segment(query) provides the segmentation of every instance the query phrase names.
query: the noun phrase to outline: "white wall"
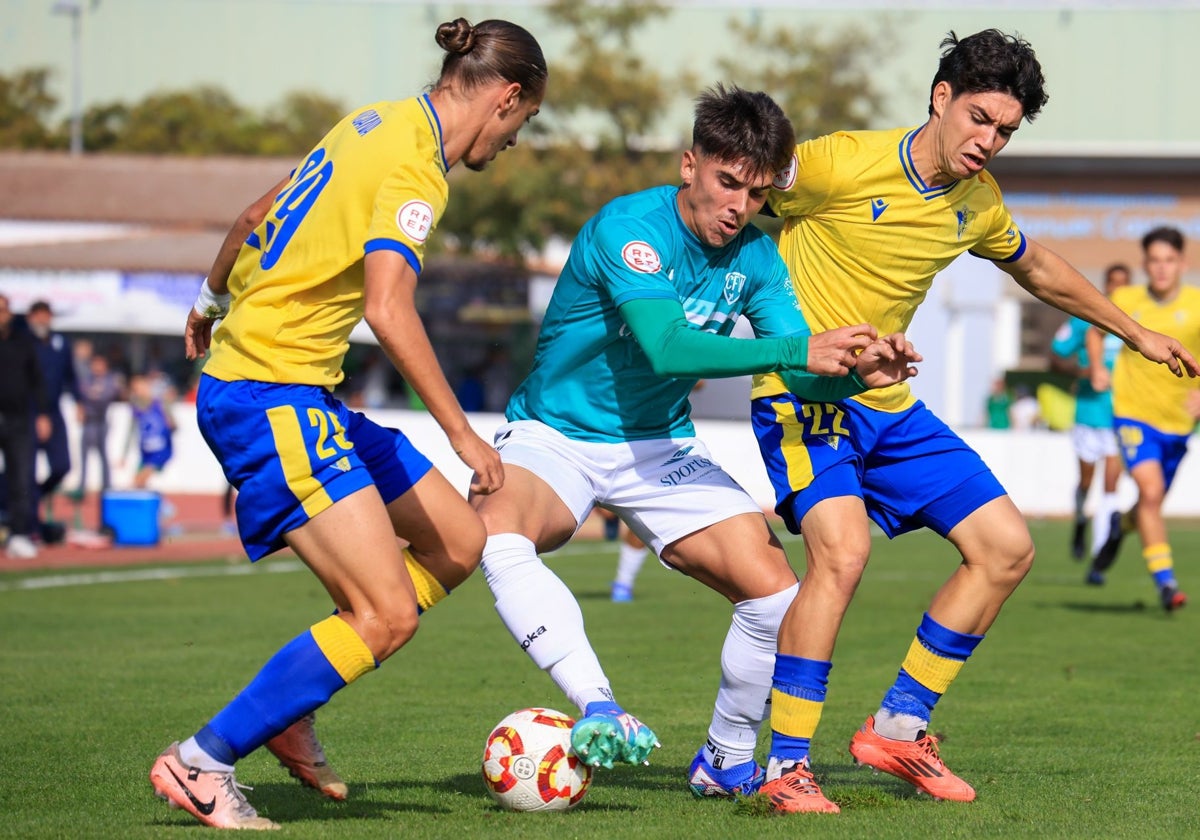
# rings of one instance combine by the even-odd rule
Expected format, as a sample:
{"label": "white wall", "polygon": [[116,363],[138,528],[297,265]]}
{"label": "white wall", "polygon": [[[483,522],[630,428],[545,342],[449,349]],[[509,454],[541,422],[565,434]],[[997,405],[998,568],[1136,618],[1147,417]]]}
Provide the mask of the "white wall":
{"label": "white wall", "polygon": [[[962,434],[991,467],[1019,507],[1029,516],[1066,516],[1072,512],[1077,463],[1067,434],[1041,431],[1023,433],[965,429]],[[155,488],[165,492],[221,493],[225,486],[223,475],[196,428],[193,406],[181,404],[175,408],[179,429],[175,438],[175,457],[155,480]],[[753,433],[747,422],[706,420],[697,421],[698,432],[720,462],[764,508],[773,507],[773,493],[763,469]],[[402,429],[455,485],[465,490],[470,472],[454,454],[433,419],[425,412],[379,411],[370,414],[377,422]],[[1165,506],[1168,516],[1200,516],[1200,455],[1185,460]],[[127,439],[130,414],[124,404],[113,406],[109,452],[115,453]],[[498,414],[480,414],[470,417],[475,430],[488,441],[502,419]],[[136,449],[114,479],[117,487],[128,487],[136,462]],[[1122,493],[1126,506],[1135,498],[1131,481],[1123,476]],[[74,452],[74,469],[63,486],[71,489],[78,483],[78,452]],[[73,420],[73,408],[66,406],[73,448],[78,437]],[[95,486],[99,482],[98,464],[89,468],[89,482]]]}

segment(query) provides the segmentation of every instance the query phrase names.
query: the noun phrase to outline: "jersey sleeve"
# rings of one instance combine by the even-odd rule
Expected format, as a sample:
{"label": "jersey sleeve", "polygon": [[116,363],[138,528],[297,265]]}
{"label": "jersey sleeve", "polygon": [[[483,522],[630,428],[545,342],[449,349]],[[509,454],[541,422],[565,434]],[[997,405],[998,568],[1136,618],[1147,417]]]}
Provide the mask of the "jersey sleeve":
{"label": "jersey sleeve", "polygon": [[764,265],[764,277],[756,286],[743,311],[758,338],[772,338],[812,334],[803,315],[787,267],[776,252],[759,261]]}
{"label": "jersey sleeve", "polygon": [[608,292],[616,307],[635,299],[666,299],[679,301],[678,291],[662,271],[664,247],[661,237],[648,225],[634,217],[616,215],[599,220],[591,242],[591,264],[596,279]]}
{"label": "jersey sleeve", "polygon": [[773,182],[768,204],[775,215],[782,218],[806,215],[816,211],[834,191],[836,175],[835,166],[839,145],[845,141],[844,135],[828,135],[810,140],[798,145],[787,168],[779,174]]}
{"label": "jersey sleeve", "polygon": [[417,274],[421,271],[428,237],[439,221],[447,205],[448,191],[442,174],[432,166],[413,162],[400,165],[384,179],[375,196],[374,207],[364,246],[364,253],[381,250],[393,250],[403,255]]}
{"label": "jersey sleeve", "polygon": [[986,215],[983,235],[970,250],[973,255],[999,262],[1014,262],[1023,255],[1027,246],[1026,238],[1013,219],[1002,198],[998,185],[987,172],[980,172],[979,180],[990,189],[994,197],[994,202],[990,207],[983,211]]}
{"label": "jersey sleeve", "polygon": [[1054,354],[1064,358],[1071,358],[1085,349],[1086,343],[1086,334],[1090,324],[1082,319],[1072,317],[1062,324],[1054,335],[1051,348]]}

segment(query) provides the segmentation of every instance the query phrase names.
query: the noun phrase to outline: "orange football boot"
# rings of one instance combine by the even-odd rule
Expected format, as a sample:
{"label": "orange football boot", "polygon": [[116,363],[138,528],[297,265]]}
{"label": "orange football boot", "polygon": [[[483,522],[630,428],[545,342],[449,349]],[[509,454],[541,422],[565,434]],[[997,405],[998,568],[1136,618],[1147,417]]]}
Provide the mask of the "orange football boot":
{"label": "orange football boot", "polygon": [[936,738],[925,734],[916,741],[904,741],[885,738],[874,730],[874,716],[869,716],[866,722],[854,735],[849,745],[849,750],[856,763],[889,773],[913,785],[936,799],[966,802],[973,801],[976,795],[974,789],[967,783],[952,773],[939,757]]}

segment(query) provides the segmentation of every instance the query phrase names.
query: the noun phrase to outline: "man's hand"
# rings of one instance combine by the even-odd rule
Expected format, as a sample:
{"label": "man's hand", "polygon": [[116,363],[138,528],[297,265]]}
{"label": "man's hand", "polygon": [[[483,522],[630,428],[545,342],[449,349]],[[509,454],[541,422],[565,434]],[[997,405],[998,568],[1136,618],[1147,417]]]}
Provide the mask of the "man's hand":
{"label": "man's hand", "polygon": [[1099,393],[1107,392],[1111,387],[1111,373],[1104,365],[1100,365],[1092,366],[1089,373],[1089,381],[1093,390]]}
{"label": "man's hand", "polygon": [[860,377],[870,388],[879,388],[895,384],[917,375],[918,371],[914,365],[922,361],[923,357],[915,349],[902,333],[894,333],[875,340],[857,356],[856,370]]}
{"label": "man's hand", "polygon": [[194,360],[202,357],[207,353],[211,340],[212,329],[215,319],[205,318],[193,308],[189,312],[184,334],[185,348],[185,357],[189,360]]}
{"label": "man's hand", "polygon": [[805,368],[809,373],[828,376],[843,376],[855,369],[857,353],[870,345],[877,337],[876,329],[868,324],[842,327],[812,335],[808,340],[807,359]]}
{"label": "man's hand", "polygon": [[455,440],[451,440],[452,447],[460,459],[474,471],[470,486],[471,493],[486,495],[500,489],[504,481],[503,465],[498,451],[473,432],[468,431]]}
{"label": "man's hand", "polygon": [[50,416],[46,414],[38,414],[35,418],[35,433],[38,441],[44,443],[50,439],[53,427]]}
{"label": "man's hand", "polygon": [[1194,377],[1200,374],[1200,367],[1189,351],[1176,339],[1166,335],[1146,330],[1131,346],[1146,358],[1154,362],[1165,364],[1175,375],[1181,377],[1186,372],[1188,376]]}

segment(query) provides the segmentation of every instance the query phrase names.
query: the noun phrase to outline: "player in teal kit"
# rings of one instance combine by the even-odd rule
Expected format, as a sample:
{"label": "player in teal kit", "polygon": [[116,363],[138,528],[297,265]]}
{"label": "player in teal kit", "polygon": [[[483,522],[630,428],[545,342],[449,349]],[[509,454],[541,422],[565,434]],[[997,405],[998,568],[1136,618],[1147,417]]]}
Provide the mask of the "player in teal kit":
{"label": "player in teal kit", "polygon": [[[532,371],[513,396],[495,440],[505,466],[505,486],[489,496],[471,497],[489,532],[482,565],[499,614],[516,641],[584,713],[572,732],[573,749],[591,765],[645,762],[657,741],[653,732],[619,706],[584,630],[582,614],[572,594],[537,556],[565,544],[597,504],[615,513],[670,567],[693,577],[727,598],[735,606],[722,657],[722,679],[706,744],[692,762],[688,781],[696,795],[731,795],[756,791],[764,773],[753,757],[758,730],[765,716],[779,624],[798,588],[796,577],[759,507],[714,460],[692,426],[688,396],[698,379],[771,370],[802,391],[847,395],[906,379],[919,358],[900,334],[878,339],[868,326],[848,326],[812,337],[797,304],[788,274],[770,238],[747,223],[763,205],[773,178],[786,163],[794,144],[794,130],[778,106],[766,94],[717,87],[698,98],[692,148],[682,153],[682,187],[664,186],[615,199],[588,222],[577,237],[546,314]],[[738,318],[747,317],[758,338],[744,341],[729,336]]]}
{"label": "player in teal kit", "polygon": [[[1073,316],[1056,332],[1052,346],[1051,366],[1055,369],[1076,376],[1076,409],[1072,440],[1079,464],[1079,481],[1075,492],[1072,555],[1079,561],[1088,553],[1085,538],[1087,523],[1084,506],[1098,463],[1102,463],[1104,470],[1104,490],[1092,518],[1092,557],[1108,539],[1115,517],[1119,518],[1117,484],[1122,468],[1115,432],[1112,427],[1112,397],[1109,389],[1097,390],[1090,378],[1086,336],[1092,324]],[[1127,266],[1115,263],[1105,271],[1105,292],[1110,297],[1115,289],[1130,284],[1130,272]],[[1110,376],[1122,343],[1116,336],[1106,333],[1103,340],[1104,368]]]}

